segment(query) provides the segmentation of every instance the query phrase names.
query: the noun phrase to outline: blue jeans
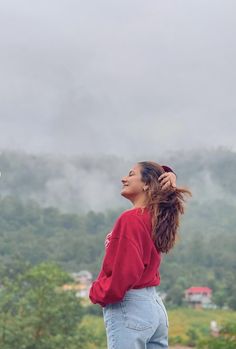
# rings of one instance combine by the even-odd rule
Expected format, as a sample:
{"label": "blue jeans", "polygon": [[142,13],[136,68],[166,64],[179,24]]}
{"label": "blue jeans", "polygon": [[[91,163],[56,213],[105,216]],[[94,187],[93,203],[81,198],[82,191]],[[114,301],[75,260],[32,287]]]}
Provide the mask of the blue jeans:
{"label": "blue jeans", "polygon": [[115,303],[106,305],[103,309],[103,314],[106,331],[108,349],[168,349],[168,328],[169,326],[167,313],[164,305],[161,299],[157,294],[155,286],[138,289],[132,289],[127,291],[122,301]]}

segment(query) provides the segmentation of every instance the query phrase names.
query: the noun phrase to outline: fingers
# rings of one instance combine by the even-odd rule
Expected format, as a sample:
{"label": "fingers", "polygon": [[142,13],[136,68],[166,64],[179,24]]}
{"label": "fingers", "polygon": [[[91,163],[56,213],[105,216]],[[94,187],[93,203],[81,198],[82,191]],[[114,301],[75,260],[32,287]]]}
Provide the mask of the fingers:
{"label": "fingers", "polygon": [[161,186],[161,190],[165,190],[172,186],[170,181],[166,182],[165,184]]}
{"label": "fingers", "polygon": [[162,179],[166,178],[168,174],[166,171],[165,173],[161,174],[158,179],[161,183]]}
{"label": "fingers", "polygon": [[176,187],[176,178],[175,174],[174,174],[170,172],[166,173],[163,173],[159,178],[160,185],[162,190],[164,190],[172,186],[172,187]]}
{"label": "fingers", "polygon": [[165,184],[166,183],[171,180],[169,174],[168,173],[164,173],[158,178],[160,179],[158,179],[161,185],[161,186]]}
{"label": "fingers", "polygon": [[170,177],[163,177],[161,181],[160,182],[161,189],[164,190],[170,187],[171,186],[171,182],[169,178]]}
{"label": "fingers", "polygon": [[169,182],[170,182],[170,178],[169,177],[165,177],[160,181],[160,185],[162,186]]}
{"label": "fingers", "polygon": [[176,175],[173,173],[169,173],[170,177],[170,181],[173,188],[174,187],[175,189],[176,185]]}

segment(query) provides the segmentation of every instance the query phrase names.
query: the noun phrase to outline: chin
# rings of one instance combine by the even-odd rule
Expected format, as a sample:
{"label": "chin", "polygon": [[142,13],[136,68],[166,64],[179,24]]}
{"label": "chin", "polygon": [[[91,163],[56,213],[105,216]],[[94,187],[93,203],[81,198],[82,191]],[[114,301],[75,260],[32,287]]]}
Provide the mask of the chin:
{"label": "chin", "polygon": [[121,191],[120,195],[121,193],[121,197],[122,196],[125,198],[129,199],[129,197],[130,197],[128,193],[124,191]]}
{"label": "chin", "polygon": [[122,195],[120,196],[125,196],[126,194],[124,189],[122,189],[120,193]]}

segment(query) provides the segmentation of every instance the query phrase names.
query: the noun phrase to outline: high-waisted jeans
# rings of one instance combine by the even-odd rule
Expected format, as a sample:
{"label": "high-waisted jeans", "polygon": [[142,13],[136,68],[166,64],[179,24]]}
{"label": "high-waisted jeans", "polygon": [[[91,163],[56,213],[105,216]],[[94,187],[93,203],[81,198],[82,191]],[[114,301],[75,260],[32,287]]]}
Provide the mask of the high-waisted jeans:
{"label": "high-waisted jeans", "polygon": [[168,328],[169,326],[167,313],[164,305],[161,299],[157,294],[155,286],[138,289],[132,289],[127,291],[122,301],[115,303],[106,305],[103,309],[104,323],[105,323],[108,349],[164,349],[168,348]]}

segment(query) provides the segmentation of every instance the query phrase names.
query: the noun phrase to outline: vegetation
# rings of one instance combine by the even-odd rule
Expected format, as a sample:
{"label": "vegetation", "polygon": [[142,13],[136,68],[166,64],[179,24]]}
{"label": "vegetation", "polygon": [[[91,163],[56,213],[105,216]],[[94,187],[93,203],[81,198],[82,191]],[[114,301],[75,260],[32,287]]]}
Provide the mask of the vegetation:
{"label": "vegetation", "polygon": [[201,349],[235,349],[236,345],[236,327],[235,323],[229,323],[225,325],[224,325],[221,329],[218,337],[212,337],[205,339],[204,339],[198,343],[198,348]]}
{"label": "vegetation", "polygon": [[[101,308],[95,305],[82,305],[81,299],[75,297],[74,291],[64,292],[61,287],[63,284],[71,281],[71,277],[54,263],[45,262],[33,267],[22,264],[13,280],[6,277],[2,279],[2,283],[0,291],[0,348],[5,349],[43,349],[52,348],[74,349],[78,348],[97,349],[106,349],[106,337]],[[168,309],[170,329],[170,345],[180,344],[193,346],[202,349],[235,349],[235,334],[236,312],[228,310],[207,310],[184,308]],[[210,333],[210,323],[214,319],[221,328],[219,338],[212,337]]]}
{"label": "vegetation", "polygon": [[[0,292],[0,345],[1,349],[28,349],[33,348],[38,349],[71,348],[75,348],[80,336],[76,331],[78,323],[82,320],[83,310],[79,301],[72,292],[66,292],[62,291],[61,286],[70,279],[69,275],[52,263],[43,263],[18,274],[14,281],[4,278]],[[80,345],[76,348],[82,348]]]}
{"label": "vegetation", "polygon": [[181,307],[181,308],[172,309],[168,309],[169,322],[170,326],[169,330],[170,340],[170,344],[180,343],[191,346],[195,346],[204,340],[205,345],[211,336],[210,329],[210,324],[212,320],[216,321],[218,326],[222,328],[229,323],[236,323],[236,312],[231,310],[217,309],[194,309]]}
{"label": "vegetation", "polygon": [[[115,210],[105,209],[113,199],[96,191],[95,205],[101,197],[101,212],[89,210],[85,197],[89,193],[88,184],[86,194],[82,186],[84,174],[90,173],[90,185],[95,188],[93,174],[106,182],[106,187],[113,193],[113,182],[118,181],[113,171],[108,171],[114,164],[122,167],[122,161],[114,158],[93,160],[92,165],[89,159],[58,160],[21,154],[4,153],[0,154],[0,169],[3,174],[0,180],[1,195],[0,202],[0,349],[44,349],[49,348],[77,349],[81,347],[89,349],[106,349],[106,341],[101,308],[95,305],[87,305],[76,299],[72,292],[60,292],[60,285],[70,279],[67,272],[76,272],[85,269],[91,271],[94,277],[98,274],[104,253],[104,237],[111,229],[116,218],[123,209],[114,201]],[[171,343],[181,343],[198,346],[203,349],[228,349],[235,348],[235,331],[236,289],[235,260],[236,240],[236,218],[235,211],[236,203],[233,185],[236,166],[236,154],[223,149],[201,153],[183,154],[163,163],[171,163],[180,178],[192,189],[194,196],[189,204],[181,226],[180,237],[173,251],[163,256],[160,291],[166,292],[167,296],[166,303],[169,310]],[[183,294],[186,287],[197,286],[209,286],[213,291],[213,301],[219,308],[215,310],[194,310],[184,308]],[[222,328],[219,337],[211,338],[209,331],[210,320],[216,320]]]}
{"label": "vegetation", "polygon": [[[44,261],[52,261],[68,272],[77,271],[85,269],[91,271],[95,278],[99,270],[104,253],[104,237],[112,226],[119,211],[108,211],[104,213],[89,212],[83,215],[61,213],[57,208],[42,208],[36,203],[31,201],[24,205],[19,199],[11,197],[5,197],[0,200],[0,277],[8,276],[13,278],[23,264],[27,262],[31,265],[36,265]],[[174,250],[165,256],[161,269],[162,280],[160,290],[167,292],[167,303],[174,305],[182,305],[185,288],[196,285],[208,286],[213,289],[213,299],[216,304],[221,307],[226,305],[232,309],[236,309],[236,293],[235,258],[236,242],[235,235],[236,217],[232,212],[233,208],[217,201],[214,207],[195,203],[191,204],[182,226],[181,237]]]}

